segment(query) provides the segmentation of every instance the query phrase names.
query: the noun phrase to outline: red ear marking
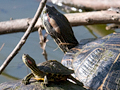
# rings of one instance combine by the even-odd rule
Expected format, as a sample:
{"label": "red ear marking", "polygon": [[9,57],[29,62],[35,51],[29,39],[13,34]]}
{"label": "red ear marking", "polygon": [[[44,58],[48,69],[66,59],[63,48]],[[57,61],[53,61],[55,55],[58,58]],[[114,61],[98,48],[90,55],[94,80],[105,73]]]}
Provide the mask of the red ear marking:
{"label": "red ear marking", "polygon": [[29,59],[28,61],[27,59],[28,63],[32,64],[32,63]]}
{"label": "red ear marking", "polygon": [[48,19],[48,20],[50,24],[50,19],[48,13],[47,15]]}

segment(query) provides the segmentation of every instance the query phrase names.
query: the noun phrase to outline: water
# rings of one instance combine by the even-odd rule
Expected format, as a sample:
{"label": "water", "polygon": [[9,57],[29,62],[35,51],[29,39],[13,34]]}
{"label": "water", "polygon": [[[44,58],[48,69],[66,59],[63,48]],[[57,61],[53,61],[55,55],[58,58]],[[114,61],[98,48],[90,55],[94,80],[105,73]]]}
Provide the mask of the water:
{"label": "water", "polygon": [[[0,83],[8,81],[16,80],[17,79],[21,79],[25,77],[30,71],[24,64],[22,61],[22,54],[26,53],[28,54],[35,59],[37,63],[39,63],[45,61],[44,57],[42,55],[42,51],[39,44],[39,37],[38,32],[32,32],[24,45],[17,55],[16,55],[8,66],[7,66],[2,75],[0,75]],[[0,21],[5,21],[9,20],[12,16],[13,19],[28,18],[28,17],[31,18],[33,17],[38,7],[39,3],[39,1],[35,0],[0,0]],[[0,65],[1,65],[17,44],[23,35],[25,33],[21,32],[20,33],[16,33],[3,35],[0,35],[0,48],[4,43],[4,46],[2,50],[0,52]],[[82,39],[89,38],[93,38],[103,36],[97,32],[93,31],[95,32],[90,33],[91,31],[82,26],[77,26],[79,27],[73,27],[73,28],[75,35],[79,42]],[[59,61],[61,61],[63,54],[59,49],[55,50],[57,48],[58,48],[56,44],[54,42],[50,36],[48,36],[49,41],[47,44],[46,48],[48,55],[48,59],[55,59]],[[89,25],[88,29],[90,27]],[[45,31],[42,32],[45,33]]]}

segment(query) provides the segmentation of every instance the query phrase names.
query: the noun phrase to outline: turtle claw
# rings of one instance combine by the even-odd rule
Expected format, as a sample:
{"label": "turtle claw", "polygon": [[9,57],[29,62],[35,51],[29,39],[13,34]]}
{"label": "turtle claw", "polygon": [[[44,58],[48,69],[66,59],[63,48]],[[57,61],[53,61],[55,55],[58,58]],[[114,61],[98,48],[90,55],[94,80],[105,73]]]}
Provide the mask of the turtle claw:
{"label": "turtle claw", "polygon": [[23,79],[22,82],[24,85],[30,84],[29,83],[29,81],[27,81]]}
{"label": "turtle claw", "polygon": [[45,85],[48,84],[48,80],[46,74],[44,77],[44,82],[43,82]]}
{"label": "turtle claw", "polygon": [[29,84],[29,81],[34,75],[31,73],[29,74],[25,77],[23,78],[22,83],[25,85]]}
{"label": "turtle claw", "polygon": [[41,86],[44,90],[47,86],[45,82],[41,82]]}
{"label": "turtle claw", "polygon": [[68,78],[72,80],[78,85],[83,87],[85,85],[83,83],[79,81],[75,78],[72,76],[70,74]]}
{"label": "turtle claw", "polygon": [[44,77],[44,82],[41,82],[41,87],[45,89],[47,86],[46,85],[48,84],[48,80],[46,74]]}

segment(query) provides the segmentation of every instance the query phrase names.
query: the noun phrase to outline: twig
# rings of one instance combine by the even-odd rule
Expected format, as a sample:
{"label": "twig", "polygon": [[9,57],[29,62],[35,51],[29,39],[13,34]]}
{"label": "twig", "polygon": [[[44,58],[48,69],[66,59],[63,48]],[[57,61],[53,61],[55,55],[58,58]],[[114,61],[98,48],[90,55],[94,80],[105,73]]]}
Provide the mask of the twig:
{"label": "twig", "polygon": [[106,26],[106,30],[112,30],[120,28],[120,24],[113,24]]}
{"label": "twig", "polygon": [[0,69],[0,75],[2,72],[9,63],[18,52],[24,44],[26,41],[29,35],[33,28],[39,17],[41,13],[43,8],[44,8],[45,5],[47,0],[42,0],[40,3],[36,13],[30,25],[25,33],[17,45],[7,58],[1,66]]}
{"label": "twig", "polygon": [[3,44],[0,48],[0,52],[4,46],[5,43],[3,43]]}
{"label": "twig", "polygon": [[46,45],[47,40],[48,42],[47,35],[49,34],[45,33],[44,37],[42,33],[42,29],[41,26],[38,30],[40,42],[39,42],[41,47],[43,50],[42,55],[43,53],[43,55],[47,62],[48,58],[47,57],[47,53],[45,49]]}

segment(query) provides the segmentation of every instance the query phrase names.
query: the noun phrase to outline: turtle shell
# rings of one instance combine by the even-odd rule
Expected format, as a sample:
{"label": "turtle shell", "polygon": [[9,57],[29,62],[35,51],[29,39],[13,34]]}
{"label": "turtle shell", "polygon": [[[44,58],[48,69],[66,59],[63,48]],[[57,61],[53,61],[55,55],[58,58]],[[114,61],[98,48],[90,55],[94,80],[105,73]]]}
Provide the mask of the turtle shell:
{"label": "turtle shell", "polygon": [[56,60],[49,60],[47,61],[42,63],[38,65],[38,68],[42,71],[46,73],[49,73],[63,75],[69,75],[73,73],[74,73],[74,71],[69,69]]}
{"label": "turtle shell", "polygon": [[86,88],[94,90],[114,90],[119,90],[120,88],[120,33],[115,33],[111,34],[99,39],[86,44],[81,47],[81,45],[79,45],[73,48],[68,52],[65,54],[62,60],[62,64],[74,70],[76,78],[77,78],[84,84]]}

